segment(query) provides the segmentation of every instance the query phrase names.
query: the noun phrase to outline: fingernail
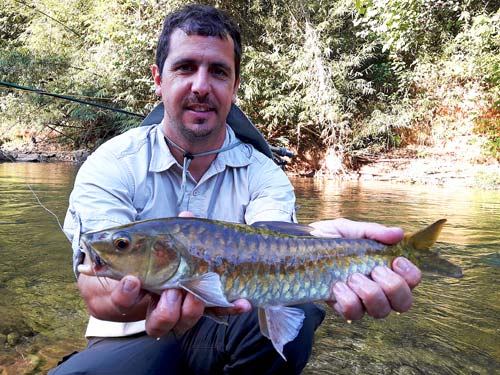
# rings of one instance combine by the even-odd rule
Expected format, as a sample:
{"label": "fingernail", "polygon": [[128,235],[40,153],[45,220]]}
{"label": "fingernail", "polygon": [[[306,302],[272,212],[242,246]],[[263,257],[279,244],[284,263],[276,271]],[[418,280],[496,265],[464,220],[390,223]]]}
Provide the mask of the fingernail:
{"label": "fingernail", "polygon": [[[349,289],[344,283],[340,282],[339,282],[334,285],[333,289],[335,294],[339,296],[348,291]],[[333,304],[333,308],[342,316],[344,316],[344,312],[345,312],[343,304],[341,302],[341,298],[335,298],[335,303]]]}
{"label": "fingernail", "polygon": [[389,269],[385,266],[378,266],[373,269],[372,274],[375,276],[381,277],[385,277],[389,275]]}
{"label": "fingernail", "polygon": [[364,277],[362,274],[356,273],[349,277],[349,283],[351,284],[355,284],[357,285],[363,283],[365,278]]}
{"label": "fingernail", "polygon": [[398,258],[394,264],[394,267],[398,269],[398,271],[406,273],[411,271],[412,267],[412,264],[405,258]]}
{"label": "fingernail", "polygon": [[165,291],[162,297],[165,298],[165,301],[170,304],[174,304],[174,303],[178,302],[181,293],[178,290],[174,289],[169,289]]}
{"label": "fingernail", "polygon": [[334,285],[333,290],[334,288],[334,292],[341,293],[348,291],[350,289],[342,282],[338,282]]}
{"label": "fingernail", "polygon": [[125,278],[122,285],[122,290],[127,293],[131,293],[131,292],[135,291],[136,287],[137,287],[137,283],[132,280]]}

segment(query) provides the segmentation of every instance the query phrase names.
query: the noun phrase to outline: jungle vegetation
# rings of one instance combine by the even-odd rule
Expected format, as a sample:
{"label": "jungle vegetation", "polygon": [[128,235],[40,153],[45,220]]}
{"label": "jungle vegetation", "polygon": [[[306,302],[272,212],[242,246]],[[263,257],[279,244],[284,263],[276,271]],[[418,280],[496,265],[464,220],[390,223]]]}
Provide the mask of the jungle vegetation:
{"label": "jungle vegetation", "polygon": [[[243,33],[245,47],[242,68],[242,83],[238,103],[273,145],[287,147],[296,151],[302,161],[317,169],[328,151],[345,160],[399,147],[412,142],[428,142],[437,131],[436,114],[452,114],[460,109],[458,97],[453,97],[457,87],[474,90],[477,103],[473,131],[488,139],[484,153],[500,159],[500,13],[498,0],[220,0],[202,1],[227,10],[239,23]],[[0,9],[0,76],[3,81],[76,97],[143,114],[148,113],[157,101],[153,91],[150,75],[157,40],[165,14],[188,1],[173,0],[3,0]],[[51,141],[72,149],[95,147],[110,137],[138,124],[140,120],[136,117],[0,86],[0,144],[27,137],[42,142]]]}

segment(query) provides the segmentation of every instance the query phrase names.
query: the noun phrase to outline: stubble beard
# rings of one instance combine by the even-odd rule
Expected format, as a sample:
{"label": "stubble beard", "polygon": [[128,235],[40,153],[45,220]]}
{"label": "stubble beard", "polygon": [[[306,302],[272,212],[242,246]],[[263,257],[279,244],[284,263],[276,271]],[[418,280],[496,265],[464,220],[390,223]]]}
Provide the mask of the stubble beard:
{"label": "stubble beard", "polygon": [[212,134],[216,134],[221,129],[222,125],[221,123],[217,123],[214,127],[210,127],[202,122],[192,125],[189,128],[185,123],[179,122],[176,126],[182,136],[186,140],[191,143],[199,143],[208,139],[209,139]]}
{"label": "stubble beard", "polygon": [[219,122],[214,125],[216,126],[210,126],[203,121],[189,125],[185,124],[182,120],[178,119],[167,113],[168,123],[163,125],[173,130],[173,134],[177,134],[175,138],[180,137],[176,140],[181,142],[181,140],[187,144],[195,145],[208,142],[212,136],[218,134],[225,125],[225,122]]}

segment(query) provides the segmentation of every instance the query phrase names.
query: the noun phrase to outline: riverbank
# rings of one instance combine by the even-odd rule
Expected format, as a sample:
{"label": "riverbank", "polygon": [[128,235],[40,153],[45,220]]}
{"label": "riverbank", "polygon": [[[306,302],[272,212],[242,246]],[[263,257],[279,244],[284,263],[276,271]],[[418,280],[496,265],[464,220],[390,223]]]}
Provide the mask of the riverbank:
{"label": "riverbank", "polygon": [[348,163],[339,159],[335,152],[328,153],[320,158],[321,162],[317,164],[317,170],[313,170],[302,167],[296,168],[291,164],[290,171],[296,175],[337,179],[365,181],[389,181],[399,183],[445,186],[449,185],[492,190],[500,190],[500,161],[484,153],[486,138],[475,135],[471,132],[465,132],[461,134],[453,134],[449,138],[437,140],[431,145],[418,145],[412,144],[386,152],[365,154],[351,158]]}
{"label": "riverbank", "polygon": [[471,153],[467,156],[432,147],[417,148],[408,147],[408,148],[395,150],[391,152],[370,157],[369,160],[361,160],[355,169],[348,171],[347,178],[364,181],[388,181],[400,183],[435,185],[445,186],[450,185],[486,189],[500,189],[500,163],[494,159],[478,160]]}
{"label": "riverbank", "polygon": [[[435,185],[449,185],[471,187],[483,189],[500,189],[500,163],[492,158],[487,158],[482,155],[479,147],[464,141],[435,146],[418,146],[412,145],[385,153],[374,154],[353,158],[349,167],[332,157],[325,156],[317,169],[300,165],[292,159],[288,160],[287,173],[291,175],[297,175],[318,178],[367,181],[390,181],[400,183]],[[11,162],[68,162],[81,163],[89,156],[90,150],[61,150],[54,144],[45,146],[28,144],[10,148],[0,149],[0,161]]]}

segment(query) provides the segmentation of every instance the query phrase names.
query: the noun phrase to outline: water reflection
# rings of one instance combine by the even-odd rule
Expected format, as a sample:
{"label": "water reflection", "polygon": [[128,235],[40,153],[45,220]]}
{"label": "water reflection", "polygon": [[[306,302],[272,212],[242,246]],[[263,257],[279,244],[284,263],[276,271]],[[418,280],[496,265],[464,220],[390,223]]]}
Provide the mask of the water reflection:
{"label": "water reflection", "polygon": [[369,318],[349,325],[337,317],[330,315],[318,334],[315,359],[307,369],[306,374],[353,374],[493,374],[500,370],[500,296],[498,284],[500,272],[498,228],[500,223],[500,192],[420,186],[409,186],[386,183],[343,183],[321,180],[293,179],[301,209],[298,215],[301,222],[341,216],[359,220],[375,221],[400,226],[409,231],[417,230],[439,218],[447,218],[448,222],[436,247],[446,258],[463,268],[465,277],[459,280],[439,277],[427,277],[416,290],[414,308],[408,313],[378,321]]}
{"label": "water reflection", "polygon": [[0,165],[0,248],[0,315],[2,319],[0,323],[0,333],[4,342],[10,335],[11,345],[1,343],[0,360],[0,373],[4,365],[9,374],[28,373],[31,369],[29,365],[25,368],[27,355],[35,354],[40,373],[45,373],[44,369],[54,365],[62,356],[85,344],[82,335],[86,314],[84,306],[78,294],[71,269],[71,259],[69,251],[69,243],[59,228],[55,219],[40,207],[27,185],[29,184],[43,203],[53,211],[59,218],[63,218],[67,205],[67,200],[76,171],[75,166],[70,164],[57,164],[5,163]]}
{"label": "water reflection", "polygon": [[[293,182],[298,198],[300,222],[307,222],[340,216],[400,226],[409,231],[417,230],[443,216],[449,220],[436,247],[445,257],[463,268],[465,276],[460,280],[428,276],[415,292],[415,305],[409,313],[391,316],[383,320],[366,319],[350,324],[332,313],[319,330],[312,360],[306,369],[305,374],[492,374],[498,372],[500,364],[500,295],[498,285],[500,270],[498,228],[500,224],[500,192],[399,185],[387,183],[339,183],[334,181],[294,178]],[[0,338],[16,331],[21,337],[15,345],[0,345],[0,374],[5,367],[9,374],[43,374],[63,355],[84,346],[83,334],[87,315],[76,288],[71,268],[70,246],[53,217],[40,207],[25,184],[30,184],[45,205],[63,219],[76,170],[72,164],[27,164],[0,164],[0,286]],[[39,359],[38,365],[23,372],[23,362],[31,353]]]}

